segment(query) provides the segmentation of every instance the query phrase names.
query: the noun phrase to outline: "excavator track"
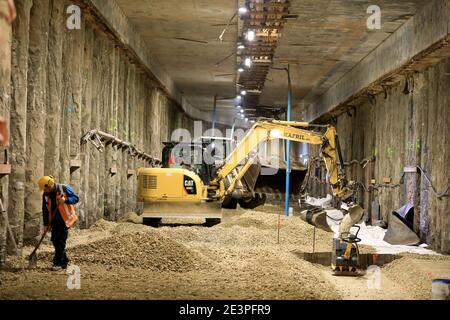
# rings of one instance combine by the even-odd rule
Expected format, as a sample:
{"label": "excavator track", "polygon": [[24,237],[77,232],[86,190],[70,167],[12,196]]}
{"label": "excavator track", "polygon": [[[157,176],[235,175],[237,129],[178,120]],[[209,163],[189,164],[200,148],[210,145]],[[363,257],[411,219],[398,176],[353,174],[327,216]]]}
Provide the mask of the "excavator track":
{"label": "excavator track", "polygon": [[341,266],[335,267],[337,266],[332,266],[333,275],[336,276],[361,276],[361,274],[357,267],[347,267]]}

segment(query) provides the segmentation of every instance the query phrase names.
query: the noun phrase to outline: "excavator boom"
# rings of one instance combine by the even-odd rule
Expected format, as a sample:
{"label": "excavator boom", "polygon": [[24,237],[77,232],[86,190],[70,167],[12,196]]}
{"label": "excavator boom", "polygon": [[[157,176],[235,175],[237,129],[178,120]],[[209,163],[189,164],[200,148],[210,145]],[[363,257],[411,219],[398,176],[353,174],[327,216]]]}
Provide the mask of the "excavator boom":
{"label": "excavator boom", "polygon": [[[226,159],[224,163],[218,170],[216,179],[212,183],[212,185],[219,183],[229,175],[234,173],[237,168],[242,165],[243,167],[232,181],[230,185],[234,186],[238,178],[243,176],[248,168],[247,162],[254,160],[251,155],[261,142],[277,139],[287,140],[321,146],[321,155],[324,159],[333,193],[336,197],[345,198],[349,196],[352,192],[346,186],[346,182],[343,174],[338,164],[338,143],[336,129],[331,126],[312,125],[304,122],[280,121],[263,121],[257,123],[250,129],[242,140]],[[324,133],[308,130],[307,128],[319,127],[326,130]],[[224,193],[230,193],[232,188],[225,188]]]}

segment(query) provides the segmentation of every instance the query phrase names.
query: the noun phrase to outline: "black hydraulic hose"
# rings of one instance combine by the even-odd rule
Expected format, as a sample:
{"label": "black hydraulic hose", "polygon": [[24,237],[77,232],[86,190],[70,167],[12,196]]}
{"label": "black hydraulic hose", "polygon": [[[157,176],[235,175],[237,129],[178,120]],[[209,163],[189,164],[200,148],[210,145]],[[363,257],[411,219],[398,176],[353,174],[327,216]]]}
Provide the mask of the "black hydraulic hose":
{"label": "black hydraulic hose", "polygon": [[343,218],[338,219],[330,217],[327,213],[326,217],[333,221],[338,222],[339,222],[343,220]]}
{"label": "black hydraulic hose", "polygon": [[437,198],[441,198],[445,196],[448,196],[448,192],[450,189],[450,183],[447,185],[443,192],[439,193],[437,191],[431,180],[428,176],[424,169],[419,166],[416,167],[421,171],[421,172],[430,185],[434,194],[435,194]]}

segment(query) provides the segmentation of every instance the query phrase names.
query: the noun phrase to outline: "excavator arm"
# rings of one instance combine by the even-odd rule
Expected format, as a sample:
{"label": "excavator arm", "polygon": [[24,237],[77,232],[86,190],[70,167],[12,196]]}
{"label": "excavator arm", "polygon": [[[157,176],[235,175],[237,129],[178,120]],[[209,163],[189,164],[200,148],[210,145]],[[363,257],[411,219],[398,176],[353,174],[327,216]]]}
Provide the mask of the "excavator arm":
{"label": "excavator arm", "polygon": [[[347,182],[341,169],[338,163],[338,157],[340,157],[339,146],[336,129],[331,126],[323,126],[313,125],[305,122],[279,121],[259,121],[250,129],[242,140],[227,158],[224,163],[217,172],[217,176],[210,185],[219,184],[229,175],[235,173],[228,188],[223,190],[222,196],[226,195],[232,192],[236,182],[240,180],[255,159],[251,155],[261,142],[277,139],[287,140],[321,146],[321,156],[325,163],[333,193],[336,197],[345,199],[353,193],[347,186]],[[319,127],[326,130],[324,133],[317,132],[305,129]],[[243,166],[237,173],[236,171],[239,166]]]}

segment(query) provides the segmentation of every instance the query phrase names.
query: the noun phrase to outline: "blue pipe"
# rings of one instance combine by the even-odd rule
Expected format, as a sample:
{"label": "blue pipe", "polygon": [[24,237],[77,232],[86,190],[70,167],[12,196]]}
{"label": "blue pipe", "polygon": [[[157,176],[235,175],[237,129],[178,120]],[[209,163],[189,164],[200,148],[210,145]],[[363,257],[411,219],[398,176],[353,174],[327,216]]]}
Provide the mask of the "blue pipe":
{"label": "blue pipe", "polygon": [[[287,139],[286,150],[286,179],[285,202],[285,214],[287,218],[289,215],[289,206],[290,184],[290,179],[291,165],[290,161],[291,149],[291,141]],[[291,115],[292,99],[290,72],[289,65],[287,70],[288,74],[288,98],[287,117],[287,121],[291,121]]]}
{"label": "blue pipe", "polygon": [[214,101],[212,117],[212,136],[214,139],[215,135],[216,118],[217,101],[217,95],[214,96]]}

